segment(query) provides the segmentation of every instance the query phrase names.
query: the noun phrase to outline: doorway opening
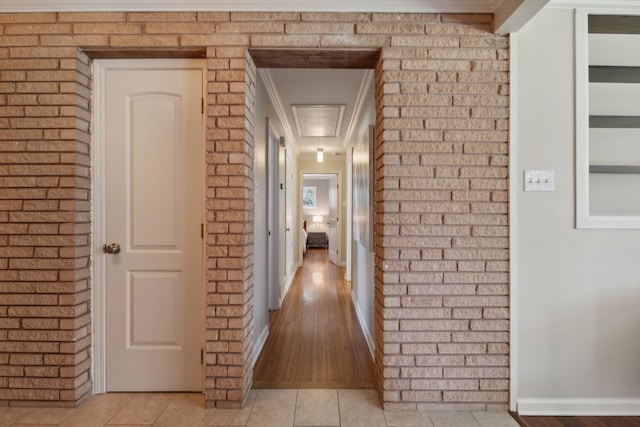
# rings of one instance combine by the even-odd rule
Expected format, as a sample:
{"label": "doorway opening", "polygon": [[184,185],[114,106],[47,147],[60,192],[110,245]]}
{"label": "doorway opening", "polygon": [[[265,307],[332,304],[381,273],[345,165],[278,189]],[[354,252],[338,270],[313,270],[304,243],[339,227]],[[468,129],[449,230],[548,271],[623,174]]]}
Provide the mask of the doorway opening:
{"label": "doorway opening", "polygon": [[340,207],[340,193],[342,186],[342,172],[326,173],[307,173],[301,172],[302,178],[302,191],[301,196],[303,231],[301,242],[303,253],[308,249],[326,249],[328,261],[336,265],[345,265],[347,261],[341,259],[340,255],[344,252],[341,248],[341,243],[344,230],[342,226]]}
{"label": "doorway opening", "polygon": [[[375,123],[375,104],[373,90],[373,71],[378,55],[377,50],[351,55],[360,61],[358,65],[345,65],[353,59],[338,52],[260,51],[250,51],[258,70],[256,93],[256,127],[255,178],[256,186],[254,316],[254,387],[297,388],[375,388],[372,367],[374,314],[373,256],[351,255],[352,237],[350,224],[353,147],[363,140],[368,143],[369,126]],[[296,87],[296,66],[314,72],[335,71],[340,67],[360,73],[358,82],[350,85],[355,88],[358,107],[345,108],[346,136],[342,133],[338,149],[327,148],[328,140],[316,137],[307,149],[300,145],[300,124],[285,117],[296,108],[314,101],[321,106],[334,106],[341,103],[330,98],[292,100],[277,84],[282,75],[288,86]],[[303,207],[303,192],[306,187],[315,187],[315,198],[326,194],[327,206],[323,211]],[[320,78],[299,87],[297,94],[303,94],[306,87],[315,86],[328,94],[347,79],[335,78],[324,82]],[[331,307],[318,305],[318,312],[311,306],[315,302],[327,303],[326,295],[340,299],[329,303]],[[332,197],[318,189],[323,180],[333,189]],[[355,357],[352,361],[331,359],[335,355]],[[316,161],[316,151],[324,151],[324,163]],[[305,233],[317,233],[309,246]],[[276,299],[281,305],[278,310],[273,310]],[[326,336],[339,336],[335,341],[327,340]],[[313,335],[316,331],[324,332],[325,337]],[[350,365],[348,373],[339,368]],[[355,275],[350,273],[353,260]],[[284,331],[279,325],[290,325]],[[281,75],[279,67],[287,68]],[[274,209],[284,209],[284,215]],[[274,367],[282,362],[282,369]]]}

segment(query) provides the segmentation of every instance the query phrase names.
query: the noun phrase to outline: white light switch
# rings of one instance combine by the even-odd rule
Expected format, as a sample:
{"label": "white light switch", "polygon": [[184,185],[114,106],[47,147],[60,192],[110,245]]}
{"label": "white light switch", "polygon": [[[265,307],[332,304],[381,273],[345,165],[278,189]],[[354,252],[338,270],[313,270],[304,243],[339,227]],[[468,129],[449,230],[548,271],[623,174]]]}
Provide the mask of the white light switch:
{"label": "white light switch", "polygon": [[524,191],[554,191],[554,170],[524,170]]}

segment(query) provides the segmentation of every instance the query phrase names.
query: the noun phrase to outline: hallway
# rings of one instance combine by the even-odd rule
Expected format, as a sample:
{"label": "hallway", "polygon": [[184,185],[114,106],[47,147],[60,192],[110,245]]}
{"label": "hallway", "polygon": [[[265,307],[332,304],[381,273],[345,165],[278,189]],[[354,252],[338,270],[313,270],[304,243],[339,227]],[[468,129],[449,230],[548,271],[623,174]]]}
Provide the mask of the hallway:
{"label": "hallway", "polygon": [[296,389],[300,388],[355,389],[374,388],[373,366],[367,345],[359,325],[350,295],[351,288],[349,283],[344,281],[344,269],[329,262],[326,249],[309,249],[305,255],[303,267],[297,271],[289,291],[280,309],[270,313],[270,334],[254,368],[253,388],[277,388]]}

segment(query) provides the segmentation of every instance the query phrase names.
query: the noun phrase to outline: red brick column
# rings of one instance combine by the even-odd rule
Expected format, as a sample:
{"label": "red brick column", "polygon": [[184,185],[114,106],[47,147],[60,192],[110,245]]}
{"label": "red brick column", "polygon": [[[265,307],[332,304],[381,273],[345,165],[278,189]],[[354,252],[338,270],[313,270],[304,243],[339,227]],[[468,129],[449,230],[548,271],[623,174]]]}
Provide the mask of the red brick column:
{"label": "red brick column", "polygon": [[418,24],[392,27],[413,31],[392,37],[391,48],[383,50],[382,60],[377,69],[377,140],[375,269],[376,295],[376,362],[383,378],[379,385],[386,408],[431,410],[450,409],[484,410],[494,406],[504,408],[509,399],[508,242],[508,126],[509,103],[508,38],[489,33],[492,17],[484,15],[441,15],[438,24],[427,23],[421,31]]}
{"label": "red brick column", "polygon": [[251,385],[252,370],[250,365],[253,346],[253,223],[254,213],[253,190],[253,117],[256,69],[245,48],[232,48],[209,48],[208,53],[207,146],[207,289],[205,367],[205,395],[208,407],[242,407]]}
{"label": "red brick column", "polygon": [[15,42],[26,46],[12,47],[9,57],[0,63],[0,116],[0,151],[3,159],[0,165],[0,402],[53,401],[73,405],[91,393],[90,365],[91,327],[90,304],[90,181],[89,134],[91,90],[89,60],[74,47],[54,48],[27,46],[33,43],[30,37],[15,38]]}

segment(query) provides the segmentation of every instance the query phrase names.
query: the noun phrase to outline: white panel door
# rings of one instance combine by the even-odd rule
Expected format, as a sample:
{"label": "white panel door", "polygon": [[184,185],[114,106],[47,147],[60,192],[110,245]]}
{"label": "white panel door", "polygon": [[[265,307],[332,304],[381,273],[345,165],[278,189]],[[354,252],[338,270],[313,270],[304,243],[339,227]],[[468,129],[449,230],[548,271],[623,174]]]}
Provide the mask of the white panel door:
{"label": "white panel door", "polygon": [[280,138],[271,125],[267,117],[268,140],[267,138],[267,165],[268,183],[267,187],[268,209],[268,239],[269,237],[267,258],[268,266],[268,280],[269,310],[276,310],[280,308],[280,261],[281,257],[280,252],[280,209],[279,168],[280,148],[279,144]]}
{"label": "white panel door", "polygon": [[329,185],[329,219],[328,224],[329,228],[328,243],[328,257],[330,262],[337,264],[338,246],[339,245],[337,229],[339,220],[338,213],[338,192],[337,175],[331,178]]}
{"label": "white panel door", "polygon": [[296,188],[294,180],[294,170],[290,152],[287,149],[285,159],[286,183],[286,203],[285,201],[286,215],[285,221],[286,229],[286,276],[287,284],[290,284],[296,269],[296,265],[294,261],[294,255],[295,241],[294,239],[297,235],[297,229],[294,225],[294,209],[297,205],[295,200]]}
{"label": "white panel door", "polygon": [[122,68],[111,65],[105,71],[105,98],[106,243],[119,245],[120,253],[106,253],[106,371],[107,391],[202,391],[202,369],[200,352],[202,347],[203,315],[202,241],[201,236],[203,180],[202,63],[189,61],[132,60],[118,62]]}
{"label": "white panel door", "polygon": [[279,148],[278,175],[279,188],[278,191],[278,216],[279,220],[278,227],[278,242],[279,247],[278,264],[279,296],[280,300],[283,296],[285,291],[287,280],[287,265],[286,263],[288,250],[286,244],[287,236],[286,227],[287,229],[286,216],[287,203],[286,198],[287,190],[286,188],[287,184],[286,173],[287,175],[286,164],[286,149],[282,147]]}

